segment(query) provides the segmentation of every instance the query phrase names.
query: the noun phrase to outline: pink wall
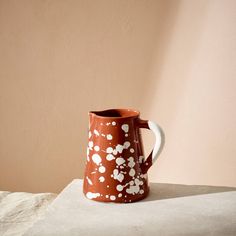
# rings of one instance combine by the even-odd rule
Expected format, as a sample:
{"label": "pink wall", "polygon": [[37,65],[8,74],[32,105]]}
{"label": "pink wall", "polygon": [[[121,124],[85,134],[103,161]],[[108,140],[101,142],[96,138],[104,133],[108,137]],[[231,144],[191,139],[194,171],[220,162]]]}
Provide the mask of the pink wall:
{"label": "pink wall", "polygon": [[[160,182],[236,186],[235,156],[236,152],[236,82],[235,78],[236,2],[232,0],[226,1],[183,1],[106,1],[14,1],[2,0],[0,4],[0,115],[0,190],[43,192],[48,191],[60,191],[72,178],[82,178],[86,156],[88,111],[113,107],[133,107],[141,110],[142,118],[155,120],[162,125],[166,135],[166,146],[160,158],[150,171],[150,181]],[[144,139],[147,151],[151,149],[154,137],[148,132],[144,132]]]}

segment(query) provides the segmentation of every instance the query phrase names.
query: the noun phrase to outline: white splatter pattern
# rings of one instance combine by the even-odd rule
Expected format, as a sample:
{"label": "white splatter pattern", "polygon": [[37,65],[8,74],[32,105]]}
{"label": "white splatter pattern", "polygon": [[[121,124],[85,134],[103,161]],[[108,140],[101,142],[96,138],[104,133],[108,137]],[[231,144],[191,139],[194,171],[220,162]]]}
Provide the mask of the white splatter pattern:
{"label": "white splatter pattern", "polygon": [[100,182],[104,182],[105,180],[106,179],[102,176],[100,176],[99,179]]}
{"label": "white splatter pattern", "polygon": [[106,153],[112,153],[113,152],[113,148],[111,147],[109,147],[106,149]]}
{"label": "white splatter pattern", "polygon": [[134,149],[132,148],[130,148],[130,152],[133,153],[134,153]]}
{"label": "white splatter pattern", "polygon": [[87,146],[87,161],[89,162],[90,161],[89,152],[89,148]]}
{"label": "white splatter pattern", "polygon": [[129,157],[128,160],[129,161],[128,165],[131,169],[132,168],[135,166],[134,158],[133,157]]}
{"label": "white splatter pattern", "polygon": [[97,136],[99,136],[99,132],[95,129],[94,130],[94,134]]}
{"label": "white splatter pattern", "polygon": [[107,154],[106,159],[109,161],[116,159],[115,158],[112,154],[108,153],[110,154]]}
{"label": "white splatter pattern", "polygon": [[86,195],[87,198],[90,199],[96,198],[100,196],[102,194],[98,193],[87,192]]}
{"label": "white splatter pattern", "polygon": [[123,149],[124,149],[123,145],[119,144],[117,144],[116,149],[117,152],[122,153]]}
{"label": "white splatter pattern", "polygon": [[114,201],[116,198],[116,196],[112,195],[109,197],[111,198],[109,199]]}
{"label": "white splatter pattern", "polygon": [[89,141],[88,146],[91,151],[93,147],[93,141]]}
{"label": "white splatter pattern", "polygon": [[135,171],[132,167],[129,172],[129,175],[133,177],[134,175],[135,177]]}
{"label": "white splatter pattern", "polygon": [[[124,191],[128,194],[134,195],[135,194],[143,194],[144,192],[142,186],[144,183],[142,179],[147,179],[147,174],[140,174],[136,173],[135,162],[134,157],[130,156],[127,160],[122,157],[123,150],[129,149],[129,152],[133,154],[135,151],[133,147],[130,147],[131,143],[128,141],[124,141],[123,145],[118,143],[116,146],[107,147],[105,151],[101,149],[98,145],[94,145],[93,141],[89,141],[87,151],[87,161],[91,161],[89,155],[91,149],[97,152],[101,151],[106,152],[105,160],[110,161],[115,160],[116,166],[112,173],[111,178],[121,183],[116,185],[117,195],[111,195],[107,194],[105,197],[110,199],[111,201],[115,201],[118,197],[120,198],[124,195],[120,192]],[[101,174],[106,172],[106,168],[102,164],[102,159],[100,155],[96,153],[94,153],[91,158],[94,163],[98,166],[93,173],[99,172]],[[128,175],[134,179],[127,183],[122,185],[122,181],[124,180],[126,172],[122,171],[125,167],[125,166],[129,166]],[[103,195],[101,193],[97,193],[87,192],[86,196],[90,199],[98,198]],[[128,137],[129,125],[124,123],[121,128],[125,133],[125,137]],[[111,141],[114,137],[110,134],[105,134],[101,133],[101,137],[102,136]],[[118,124],[114,121],[108,122],[105,124],[108,126],[110,125],[115,126]],[[138,163],[144,163],[144,157],[139,155]],[[100,184],[101,183],[105,182],[105,177],[100,175],[99,180]],[[86,177],[87,181],[89,185],[93,185],[91,180],[87,175]],[[93,132],[97,138],[100,134],[95,128]],[[89,140],[92,136],[92,132],[89,130]],[[134,142],[139,143],[135,139]],[[117,158],[116,155],[118,154],[120,155]],[[129,200],[125,200],[126,203]],[[109,185],[106,187],[109,188]],[[127,195],[123,196],[127,197]]]}
{"label": "white splatter pattern", "polygon": [[126,189],[126,192],[129,194],[137,194],[140,190],[140,185],[143,185],[143,181],[141,181],[137,178],[135,178],[134,183],[134,185],[130,185],[130,187]]}
{"label": "white splatter pattern", "polygon": [[104,173],[106,170],[107,169],[103,166],[100,166],[98,170],[99,170],[100,173]]}
{"label": "white splatter pattern", "polygon": [[97,164],[98,166],[101,162],[101,158],[99,154],[93,154],[92,157],[93,162]]}
{"label": "white splatter pattern", "polygon": [[121,165],[125,163],[125,159],[121,157],[117,158],[116,161],[117,165]]}
{"label": "white splatter pattern", "polygon": [[91,178],[90,180],[88,176],[86,176],[86,178],[89,184],[92,185],[93,185],[92,180],[91,182]]}
{"label": "white splatter pattern", "polygon": [[114,169],[113,172],[113,178],[119,181],[120,182],[122,182],[124,178],[124,174],[120,172],[120,174],[118,169]]}
{"label": "white splatter pattern", "polygon": [[119,184],[119,185],[116,186],[117,191],[122,191],[124,187],[123,186]]}
{"label": "white splatter pattern", "polygon": [[139,162],[140,164],[143,163],[144,159],[144,156],[139,156]]}
{"label": "white splatter pattern", "polygon": [[113,138],[114,137],[110,134],[107,135],[107,140],[112,140]]}
{"label": "white splatter pattern", "polygon": [[121,127],[124,132],[127,133],[129,129],[129,125],[127,124],[123,124]]}
{"label": "white splatter pattern", "polygon": [[130,144],[130,142],[128,141],[126,141],[123,146],[124,146],[124,150],[125,149],[129,148]]}

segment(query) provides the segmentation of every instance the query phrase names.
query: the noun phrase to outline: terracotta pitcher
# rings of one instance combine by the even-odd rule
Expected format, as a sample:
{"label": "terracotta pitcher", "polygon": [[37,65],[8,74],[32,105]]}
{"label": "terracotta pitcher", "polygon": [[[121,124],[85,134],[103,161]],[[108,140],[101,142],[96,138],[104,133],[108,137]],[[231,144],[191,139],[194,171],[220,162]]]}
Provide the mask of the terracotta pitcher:
{"label": "terracotta pitcher", "polygon": [[[137,201],[143,199],[148,195],[149,191],[147,171],[156,160],[162,149],[164,144],[164,136],[160,127],[152,121],[142,120],[139,117],[139,111],[128,109],[109,109],[109,110],[89,112],[89,137],[87,151],[87,159],[83,186],[83,190],[86,197],[97,201],[127,203]],[[140,133],[140,128],[144,128],[152,130],[155,134],[156,140],[154,148],[148,157],[145,160],[143,153],[142,139]]]}

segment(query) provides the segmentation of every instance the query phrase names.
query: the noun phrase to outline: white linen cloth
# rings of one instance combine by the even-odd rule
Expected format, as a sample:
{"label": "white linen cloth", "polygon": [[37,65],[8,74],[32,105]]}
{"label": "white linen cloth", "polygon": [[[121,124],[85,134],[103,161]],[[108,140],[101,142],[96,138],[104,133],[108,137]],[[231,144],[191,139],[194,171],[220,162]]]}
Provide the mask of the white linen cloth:
{"label": "white linen cloth", "polygon": [[47,193],[41,193],[37,194],[21,192],[14,192],[0,191],[0,236],[18,236],[22,235],[44,214],[47,207],[55,198],[57,194]]}

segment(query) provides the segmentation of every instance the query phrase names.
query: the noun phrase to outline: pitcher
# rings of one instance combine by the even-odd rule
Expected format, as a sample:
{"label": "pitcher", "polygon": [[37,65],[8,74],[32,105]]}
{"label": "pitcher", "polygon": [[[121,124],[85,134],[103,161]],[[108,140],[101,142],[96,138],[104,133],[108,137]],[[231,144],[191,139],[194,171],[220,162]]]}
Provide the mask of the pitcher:
{"label": "pitcher", "polygon": [[[143,199],[148,195],[149,191],[147,171],[156,160],[162,149],[164,144],[164,136],[160,127],[152,121],[142,120],[139,117],[140,113],[138,111],[129,109],[110,109],[102,111],[93,111],[89,112],[89,137],[87,151],[87,159],[83,187],[83,191],[86,197],[97,201],[127,203],[137,201]],[[155,134],[156,140],[154,148],[148,157],[144,159],[143,150],[140,128],[144,128],[152,130]]]}

